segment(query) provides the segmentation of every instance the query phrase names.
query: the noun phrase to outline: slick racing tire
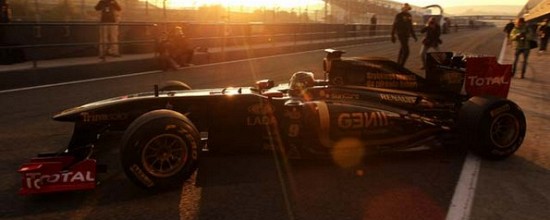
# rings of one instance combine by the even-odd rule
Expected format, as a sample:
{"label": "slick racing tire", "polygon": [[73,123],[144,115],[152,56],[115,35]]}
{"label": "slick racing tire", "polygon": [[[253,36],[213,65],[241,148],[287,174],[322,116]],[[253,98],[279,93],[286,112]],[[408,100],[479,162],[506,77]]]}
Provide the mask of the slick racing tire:
{"label": "slick racing tire", "polygon": [[122,139],[122,145],[120,154],[122,166],[127,177],[139,186],[152,191],[165,190],[176,188],[181,188],[183,182],[189,178],[195,172],[198,153],[198,147],[200,143],[200,134],[190,120],[185,116],[177,112],[166,110],[156,110],[147,113],[139,117],[133,122],[129,126]]}
{"label": "slick racing tire", "polygon": [[161,91],[165,91],[182,90],[191,90],[192,88],[188,85],[187,84],[180,81],[174,80],[169,80],[171,81],[166,81],[162,83],[159,87],[159,90]]}
{"label": "slick racing tire", "polygon": [[459,113],[459,127],[463,136],[461,138],[471,151],[487,159],[498,160],[506,158],[513,154],[519,148],[523,141],[526,131],[526,119],[520,107],[510,100],[492,97],[472,97],[464,104]]}

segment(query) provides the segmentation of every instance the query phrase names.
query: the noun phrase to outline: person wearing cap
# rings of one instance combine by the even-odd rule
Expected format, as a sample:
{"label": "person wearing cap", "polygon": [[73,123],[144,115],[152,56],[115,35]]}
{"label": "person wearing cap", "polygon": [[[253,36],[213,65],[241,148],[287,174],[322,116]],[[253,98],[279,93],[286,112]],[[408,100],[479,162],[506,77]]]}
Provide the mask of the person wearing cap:
{"label": "person wearing cap", "polygon": [[408,58],[409,54],[409,47],[408,42],[410,37],[417,41],[412,21],[412,15],[408,12],[412,9],[408,3],[404,3],[401,12],[396,15],[393,23],[391,35],[391,40],[394,44],[396,41],[396,34],[401,46],[399,52],[397,62],[399,65],[404,66]]}

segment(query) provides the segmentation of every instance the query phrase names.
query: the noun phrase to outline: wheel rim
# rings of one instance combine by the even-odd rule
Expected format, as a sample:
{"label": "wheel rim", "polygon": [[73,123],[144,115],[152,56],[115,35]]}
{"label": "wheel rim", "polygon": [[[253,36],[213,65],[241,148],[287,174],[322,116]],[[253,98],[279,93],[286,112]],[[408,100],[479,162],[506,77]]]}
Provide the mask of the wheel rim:
{"label": "wheel rim", "polygon": [[519,127],[519,122],[514,115],[507,113],[509,114],[503,114],[498,116],[493,122],[491,126],[491,140],[497,147],[502,148],[506,148],[511,146],[515,142],[519,135],[520,125]]}
{"label": "wheel rim", "polygon": [[182,169],[186,163],[188,158],[187,151],[188,146],[180,136],[172,134],[162,134],[155,137],[148,141],[142,152],[142,159],[145,171],[157,177],[169,177],[174,175]]}

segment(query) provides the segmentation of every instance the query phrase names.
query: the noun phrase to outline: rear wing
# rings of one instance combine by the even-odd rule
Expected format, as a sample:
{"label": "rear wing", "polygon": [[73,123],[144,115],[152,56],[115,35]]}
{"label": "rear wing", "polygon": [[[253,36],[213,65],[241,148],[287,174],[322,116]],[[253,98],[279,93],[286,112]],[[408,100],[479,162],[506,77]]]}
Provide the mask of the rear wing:
{"label": "rear wing", "polygon": [[512,66],[508,64],[498,64],[496,57],[486,56],[458,56],[450,52],[434,52],[428,54],[427,58],[426,79],[431,85],[444,88],[453,92],[469,96],[493,96],[506,98],[509,91],[511,79],[511,70]]}
{"label": "rear wing", "polygon": [[512,65],[506,64],[499,64],[495,57],[469,57],[467,60],[465,79],[465,90],[467,94],[473,96],[490,95],[505,98],[507,97],[511,83],[512,74],[511,73]]}

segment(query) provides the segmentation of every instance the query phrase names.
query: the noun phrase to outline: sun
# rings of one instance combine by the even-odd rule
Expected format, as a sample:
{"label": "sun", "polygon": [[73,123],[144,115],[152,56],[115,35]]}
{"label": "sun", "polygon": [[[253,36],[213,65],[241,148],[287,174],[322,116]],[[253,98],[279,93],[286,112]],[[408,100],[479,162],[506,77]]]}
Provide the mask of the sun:
{"label": "sun", "polygon": [[[220,5],[231,8],[266,8],[289,9],[300,8],[313,7],[317,7],[323,4],[322,0],[279,0],[275,1],[271,0],[250,0],[246,1],[238,0],[166,0],[166,5],[171,8],[194,7],[198,7],[208,5]],[[161,5],[163,0],[160,0]],[[149,0],[150,2],[156,0]]]}

